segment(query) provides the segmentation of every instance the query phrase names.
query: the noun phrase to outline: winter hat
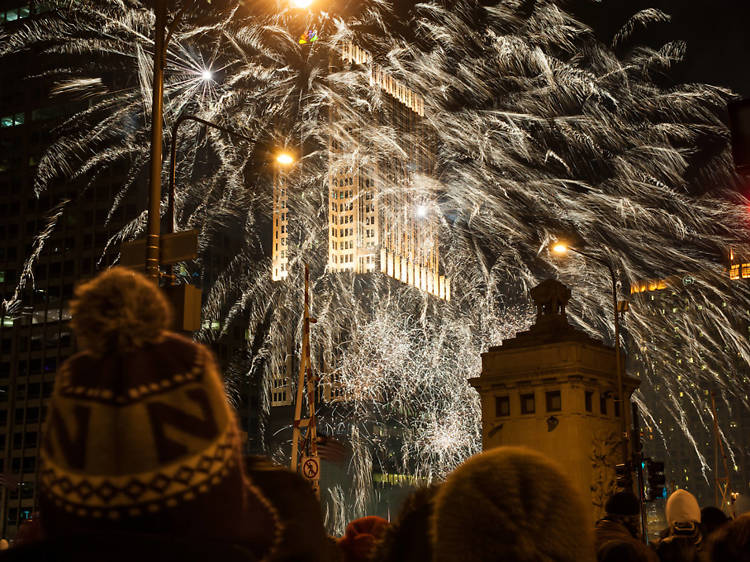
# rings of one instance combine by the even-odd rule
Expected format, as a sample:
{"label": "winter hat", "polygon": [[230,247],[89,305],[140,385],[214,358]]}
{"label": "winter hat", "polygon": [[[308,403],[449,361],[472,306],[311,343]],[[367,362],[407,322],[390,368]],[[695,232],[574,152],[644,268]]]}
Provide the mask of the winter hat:
{"label": "winter hat", "polygon": [[687,491],[682,489],[678,489],[669,496],[666,505],[666,518],[669,526],[671,527],[677,522],[691,522],[700,523],[701,519],[701,513],[700,508],[696,499],[692,494]]}
{"label": "winter hat", "polygon": [[379,562],[401,562],[405,560],[411,562],[432,562],[432,546],[430,540],[429,526],[433,510],[433,501],[439,486],[434,484],[429,487],[418,489],[411,493],[403,503],[396,520],[387,529],[382,539],[376,546],[373,559]]}
{"label": "winter hat", "polygon": [[560,467],[539,453],[520,447],[498,447],[472,457],[449,476],[436,495],[432,525],[433,550],[434,562],[452,562],[531,561],[582,562],[594,559],[594,547],[589,520],[581,498]]}
{"label": "winter hat", "polygon": [[246,472],[275,508],[283,525],[282,540],[275,554],[274,560],[317,562],[328,561],[329,548],[320,503],[316,496],[310,483],[297,473],[270,463],[265,457],[248,456],[244,458]]}
{"label": "winter hat", "polygon": [[344,553],[344,560],[347,562],[365,562],[369,560],[375,548],[376,543],[384,534],[389,524],[387,520],[376,516],[368,516],[351,521],[346,528],[345,534],[338,542],[339,546]]}
{"label": "winter hat", "polygon": [[616,493],[608,499],[605,505],[605,510],[607,514],[628,516],[633,515],[638,515],[640,512],[640,505],[637,497],[631,492],[624,491]]}
{"label": "winter hat", "polygon": [[701,527],[704,535],[709,535],[730,521],[726,514],[720,509],[714,506],[707,506],[701,509]]}
{"label": "winter hat", "polygon": [[729,523],[718,529],[705,549],[707,553],[706,559],[712,562],[750,562],[750,514],[746,514]]}
{"label": "winter hat", "polygon": [[244,473],[240,451],[240,439],[235,417],[226,400],[223,385],[209,349],[166,330],[170,315],[168,305],[157,286],[140,274],[121,268],[113,268],[77,288],[72,310],[74,332],[85,349],[61,365],[50,405],[41,449],[40,504],[45,531],[50,538],[74,534],[118,532],[169,534],[241,543],[259,558],[269,553],[279,538],[276,512]]}

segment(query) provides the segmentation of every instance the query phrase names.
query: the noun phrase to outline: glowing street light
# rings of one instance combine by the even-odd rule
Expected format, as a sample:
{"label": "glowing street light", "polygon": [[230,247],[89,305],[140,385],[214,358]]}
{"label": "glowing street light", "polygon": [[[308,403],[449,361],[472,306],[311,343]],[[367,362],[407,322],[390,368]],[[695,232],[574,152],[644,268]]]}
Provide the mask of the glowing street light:
{"label": "glowing street light", "polygon": [[427,215],[428,211],[427,206],[423,205],[418,205],[416,208],[416,216],[419,218],[425,218]]}
{"label": "glowing street light", "polygon": [[203,81],[209,81],[213,79],[213,74],[210,70],[206,69],[201,72],[201,77]]}
{"label": "glowing street light", "polygon": [[307,8],[312,4],[313,0],[292,0],[292,5],[297,8],[301,8],[302,9]]}
{"label": "glowing street light", "polygon": [[294,157],[287,153],[281,153],[276,157],[276,161],[280,164],[286,166],[291,165],[294,161]]}
{"label": "glowing street light", "polygon": [[[626,465],[629,460],[629,408],[630,404],[624,401],[623,377],[621,361],[620,336],[620,328],[619,323],[620,307],[618,306],[617,289],[617,281],[614,269],[611,262],[594,255],[590,254],[569,246],[561,242],[557,242],[551,248],[552,252],[558,255],[566,255],[569,251],[590,260],[595,261],[605,266],[609,272],[612,285],[612,299],[614,320],[615,338],[614,344],[616,359],[616,371],[618,391],[618,396],[617,400],[621,410],[620,414],[622,435],[623,461]],[[623,307],[623,311],[627,309]]]}

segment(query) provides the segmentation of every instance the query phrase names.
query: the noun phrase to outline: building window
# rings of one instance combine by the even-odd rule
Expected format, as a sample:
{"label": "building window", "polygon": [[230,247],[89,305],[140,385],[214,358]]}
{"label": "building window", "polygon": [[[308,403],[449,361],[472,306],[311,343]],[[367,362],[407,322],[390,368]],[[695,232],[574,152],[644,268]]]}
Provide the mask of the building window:
{"label": "building window", "polygon": [[585,391],[585,409],[588,413],[593,411],[593,391]]}
{"label": "building window", "polygon": [[732,264],[730,267],[730,279],[739,279],[740,275],[740,264]]}
{"label": "building window", "polygon": [[750,278],[750,263],[743,263],[742,266],[742,277],[743,279]]}
{"label": "building window", "polygon": [[535,413],[535,397],[533,393],[528,394],[521,394],[521,414],[531,414]]}
{"label": "building window", "polygon": [[607,399],[606,397],[603,393],[600,397],[600,411],[601,415],[607,415]]}
{"label": "building window", "polygon": [[556,412],[561,411],[561,393],[558,389],[557,391],[552,391],[546,392],[546,406],[547,412]]}
{"label": "building window", "polygon": [[36,457],[23,457],[23,472],[26,473],[34,472],[36,468]]}
{"label": "building window", "polygon": [[495,397],[495,403],[496,417],[504,417],[510,415],[510,401],[508,396],[503,396],[499,397]]}

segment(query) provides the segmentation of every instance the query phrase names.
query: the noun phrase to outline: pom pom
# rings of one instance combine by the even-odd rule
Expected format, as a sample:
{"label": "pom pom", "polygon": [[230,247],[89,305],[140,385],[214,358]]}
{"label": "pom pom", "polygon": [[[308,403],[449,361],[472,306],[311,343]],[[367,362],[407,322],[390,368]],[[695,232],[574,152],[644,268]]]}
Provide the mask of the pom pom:
{"label": "pom pom", "polygon": [[141,274],[121,267],[114,267],[102,273],[93,279],[78,286],[75,291],[75,297],[71,304],[72,326],[80,345],[94,355],[99,356],[115,352],[129,352],[148,344],[160,341],[163,331],[168,328],[171,321],[171,309],[164,295],[154,283]]}

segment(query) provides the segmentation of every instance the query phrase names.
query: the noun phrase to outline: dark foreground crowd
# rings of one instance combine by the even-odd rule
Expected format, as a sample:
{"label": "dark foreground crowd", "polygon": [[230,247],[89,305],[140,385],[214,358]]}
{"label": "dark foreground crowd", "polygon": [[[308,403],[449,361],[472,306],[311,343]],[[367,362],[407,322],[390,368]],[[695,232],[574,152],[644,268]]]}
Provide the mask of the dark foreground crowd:
{"label": "dark foreground crowd", "polygon": [[49,408],[41,451],[39,514],[22,526],[12,547],[0,553],[0,560],[149,562],[153,561],[448,562],[641,561],[750,562],[750,514],[729,521],[718,508],[700,509],[693,495],[679,489],[667,501],[668,528],[654,545],[641,542],[637,501],[633,494],[617,493],[606,504],[606,515],[593,529],[583,500],[556,463],[528,449],[504,447],[489,450],[466,461],[442,483],[412,493],[394,522],[368,516],[349,523],[343,538],[326,536],[318,502],[306,480],[261,458],[241,457],[240,434],[211,353],[204,347],[170,331],[170,308],[159,290],[143,276],[115,267],[78,288],[71,310],[73,327],[81,350],[60,368]]}

